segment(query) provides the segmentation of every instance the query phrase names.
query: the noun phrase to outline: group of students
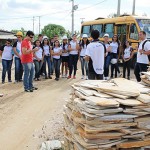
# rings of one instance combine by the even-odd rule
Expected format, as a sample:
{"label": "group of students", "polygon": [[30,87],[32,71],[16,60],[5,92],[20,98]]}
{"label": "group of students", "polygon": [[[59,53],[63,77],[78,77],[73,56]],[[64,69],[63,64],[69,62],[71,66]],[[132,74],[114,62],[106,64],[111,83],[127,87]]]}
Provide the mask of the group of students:
{"label": "group of students", "polygon": [[[16,35],[18,40],[12,45],[12,40],[8,39],[5,45],[0,48],[0,53],[2,56],[2,83],[6,83],[5,82],[6,71],[8,74],[8,82],[12,82],[11,77],[11,70],[13,59],[14,57],[15,67],[15,82],[21,82],[23,79],[24,87],[25,91],[32,91],[37,88],[35,88],[32,83],[33,79],[36,81],[41,81],[40,76],[44,75],[46,79],[52,79],[52,75],[55,70],[55,80],[58,81],[60,77],[60,71],[63,78],[69,79],[73,77],[74,80],[76,77],[78,59],[81,63],[82,76],[81,79],[102,79],[109,80],[109,69],[111,63],[111,78],[121,76],[120,70],[118,65],[118,61],[120,57],[121,53],[120,47],[120,43],[116,34],[112,38],[112,42],[109,42],[109,34],[104,34],[103,38],[103,42],[100,42],[99,39],[100,34],[98,30],[93,30],[91,34],[92,41],[88,41],[88,36],[85,34],[82,35],[82,40],[78,41],[76,34],[73,34],[71,40],[64,36],[63,36],[61,44],[56,35],[53,39],[49,40],[47,36],[39,35],[37,40],[33,43],[34,32],[28,31],[24,40],[23,37],[22,32],[18,32]],[[126,41],[123,46],[122,56],[123,60],[123,77],[126,78],[126,69],[127,71],[127,78],[130,79],[130,67],[131,59],[133,55],[133,50],[130,41]],[[139,77],[140,67],[138,69],[140,63],[137,62],[136,68],[139,70],[135,70],[135,75]],[[144,52],[142,50],[142,54],[138,54],[138,61]],[[24,73],[24,79],[23,76],[23,71]]]}

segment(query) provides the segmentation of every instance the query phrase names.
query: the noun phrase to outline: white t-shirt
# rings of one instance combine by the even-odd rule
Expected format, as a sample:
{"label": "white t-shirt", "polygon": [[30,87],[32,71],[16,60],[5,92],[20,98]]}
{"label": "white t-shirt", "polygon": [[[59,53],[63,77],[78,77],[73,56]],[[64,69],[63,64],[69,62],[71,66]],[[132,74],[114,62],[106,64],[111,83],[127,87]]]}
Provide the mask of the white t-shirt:
{"label": "white t-shirt", "polygon": [[111,52],[107,52],[107,48],[111,46],[109,45],[111,44],[105,43],[104,44],[106,48],[106,57],[108,54],[109,53]]}
{"label": "white t-shirt", "polygon": [[62,56],[69,56],[69,53],[67,52],[68,53],[64,53],[64,49],[65,47],[65,50],[68,50],[68,44],[66,44],[64,48],[63,47],[63,43],[61,46],[62,52]]}
{"label": "white t-shirt", "polygon": [[81,49],[80,56],[83,56],[84,58],[86,50],[87,47],[85,43],[83,48],[83,46],[81,46]]}
{"label": "white t-shirt", "polygon": [[[63,49],[61,47],[55,48],[57,47],[53,48],[54,53],[58,53]],[[58,59],[60,59],[60,56],[53,56],[53,58]]]}
{"label": "white t-shirt", "polygon": [[44,45],[43,47],[44,53],[44,55],[49,56],[50,54],[50,47],[48,45]]}
{"label": "white t-shirt", "polygon": [[[42,59],[43,55],[43,50],[40,46],[39,48],[38,46],[39,50],[35,52],[35,55],[40,59]],[[37,59],[35,58],[34,58],[35,60]]]}
{"label": "white t-shirt", "polygon": [[103,74],[104,68],[104,55],[105,51],[104,47],[101,43],[97,42],[93,42],[93,43],[88,44],[85,55],[90,56],[90,58],[91,58],[93,62],[93,66],[94,70],[97,74]]}
{"label": "white t-shirt", "polygon": [[[16,51],[18,52],[20,56],[22,55],[21,48],[21,44],[22,42],[17,41],[16,44],[15,42],[13,47],[16,47]],[[18,59],[18,57],[14,52],[14,57],[17,57]]]}
{"label": "white t-shirt", "polygon": [[113,42],[111,43],[110,44],[111,48],[112,46],[112,51],[111,52],[116,54],[118,50],[118,46],[119,46],[117,42]]}
{"label": "white t-shirt", "polygon": [[72,40],[73,41],[70,41],[71,48],[74,50],[70,51],[70,54],[73,55],[77,55],[78,54],[78,50],[76,50],[76,45],[77,43]]}
{"label": "white t-shirt", "polygon": [[130,46],[124,50],[124,58],[126,59],[130,58],[132,51]]}
{"label": "white t-shirt", "polygon": [[[142,41],[141,42],[138,49],[137,57],[137,61],[138,63],[149,64],[149,60],[147,55],[143,54],[140,54],[139,50],[143,49],[142,48],[142,46],[145,40],[148,40],[146,39]],[[147,51],[149,51],[150,49],[150,42],[148,41],[147,41],[144,46],[144,50]]]}
{"label": "white t-shirt", "polygon": [[3,52],[2,55],[2,59],[7,60],[12,60],[13,56],[12,58],[13,48],[12,46],[4,46]]}

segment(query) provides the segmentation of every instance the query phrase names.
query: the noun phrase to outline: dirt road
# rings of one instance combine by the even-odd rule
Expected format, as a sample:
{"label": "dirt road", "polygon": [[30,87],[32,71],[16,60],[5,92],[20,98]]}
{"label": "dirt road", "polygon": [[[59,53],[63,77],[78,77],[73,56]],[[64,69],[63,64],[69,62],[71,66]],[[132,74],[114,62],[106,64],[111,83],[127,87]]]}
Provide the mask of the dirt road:
{"label": "dirt road", "polygon": [[39,144],[46,139],[61,138],[57,132],[60,132],[61,137],[61,131],[60,127],[63,122],[62,115],[63,106],[65,102],[65,99],[69,97],[70,90],[70,86],[73,82],[77,82],[79,79],[73,80],[74,79],[69,80],[65,79],[62,79],[58,82],[53,79],[51,80],[45,80],[36,82],[36,86],[40,89],[32,93],[27,93],[23,92],[22,83],[16,84],[12,83],[0,84],[0,93],[4,94],[4,98],[0,98],[0,150],[34,150],[39,149]]}

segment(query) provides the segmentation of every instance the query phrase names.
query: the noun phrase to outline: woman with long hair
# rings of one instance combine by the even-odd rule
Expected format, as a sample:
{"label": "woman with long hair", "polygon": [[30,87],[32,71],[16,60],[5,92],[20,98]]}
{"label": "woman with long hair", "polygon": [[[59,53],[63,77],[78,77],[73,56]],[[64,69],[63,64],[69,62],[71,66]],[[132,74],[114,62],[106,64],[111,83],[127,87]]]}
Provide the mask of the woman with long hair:
{"label": "woman with long hair", "polygon": [[32,55],[34,55],[34,59],[35,71],[35,81],[40,81],[40,73],[43,63],[44,56],[42,47],[40,41],[41,40],[37,40],[34,42],[34,46],[36,46],[32,49],[36,48],[39,50],[33,53],[35,54]]}
{"label": "woman with long hair", "polygon": [[[51,68],[52,70],[51,65],[50,57],[51,59],[50,53],[50,49],[49,42],[48,38],[44,38],[42,44],[44,52],[44,67],[45,79],[49,79],[47,78],[52,79],[51,74]],[[47,76],[46,66],[48,66],[48,74]]]}
{"label": "woman with long hair", "polygon": [[69,55],[69,74],[68,79],[70,79],[72,75],[73,69],[74,69],[73,79],[76,79],[76,75],[77,67],[78,58],[79,44],[78,43],[76,34],[73,34],[72,39],[70,42],[69,47],[68,45]]}
{"label": "woman with long hair", "polygon": [[85,69],[86,73],[86,80],[88,80],[88,62],[84,60],[86,59],[84,59],[87,46],[90,42],[89,43],[88,36],[85,34],[83,34],[82,39],[80,42],[80,59],[81,63],[82,75],[81,79],[84,79],[85,74],[84,71]]}
{"label": "woman with long hair", "polygon": [[126,68],[127,70],[127,79],[130,80],[130,69],[131,59],[133,56],[133,48],[131,46],[131,42],[130,41],[126,41],[124,44],[123,49],[124,47],[123,52],[123,78],[126,78]]}
{"label": "woman with long hair", "polygon": [[53,58],[55,72],[55,76],[56,76],[55,80],[58,81],[59,81],[60,73],[60,69],[61,59],[60,61],[61,58],[60,57],[62,53],[62,48],[60,47],[60,43],[57,39],[54,43],[54,46],[52,50],[51,49],[51,54]]}
{"label": "woman with long hair", "polygon": [[110,45],[112,49],[111,52],[111,78],[113,78],[113,74],[115,69],[115,78],[117,78],[117,73],[118,71],[120,77],[120,72],[118,64],[118,62],[120,55],[120,43],[117,35],[115,34],[112,39],[112,43]]}
{"label": "woman with long hair", "polygon": [[[62,77],[65,78],[67,78],[68,70],[69,57],[68,46],[68,41],[66,40],[68,40],[67,36],[63,36],[62,40],[63,38],[63,42],[61,46],[62,50],[62,56],[61,54],[62,62],[62,69],[61,67],[62,72],[60,73],[62,73]],[[64,68],[65,70],[65,75],[64,72]]]}

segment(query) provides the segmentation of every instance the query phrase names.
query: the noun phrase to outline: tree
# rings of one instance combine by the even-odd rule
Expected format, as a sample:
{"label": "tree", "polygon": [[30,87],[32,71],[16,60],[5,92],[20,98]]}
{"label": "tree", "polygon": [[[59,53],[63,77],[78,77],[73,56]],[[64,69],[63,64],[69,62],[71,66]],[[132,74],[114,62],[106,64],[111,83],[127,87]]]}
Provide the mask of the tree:
{"label": "tree", "polygon": [[20,30],[16,29],[10,31],[16,34],[19,30],[20,31],[23,33],[23,37],[25,37],[26,33],[26,31],[25,30],[22,26]]}
{"label": "tree", "polygon": [[[72,32],[68,30],[69,31],[66,31],[65,35],[66,34],[68,38],[71,38],[72,36]],[[77,38],[80,34],[80,32],[78,31],[73,32],[77,35]]]}
{"label": "tree", "polygon": [[54,24],[49,24],[45,26],[44,27],[42,30],[42,34],[45,35],[50,38],[54,37],[54,35],[63,36],[66,32],[65,28],[63,26]]}

